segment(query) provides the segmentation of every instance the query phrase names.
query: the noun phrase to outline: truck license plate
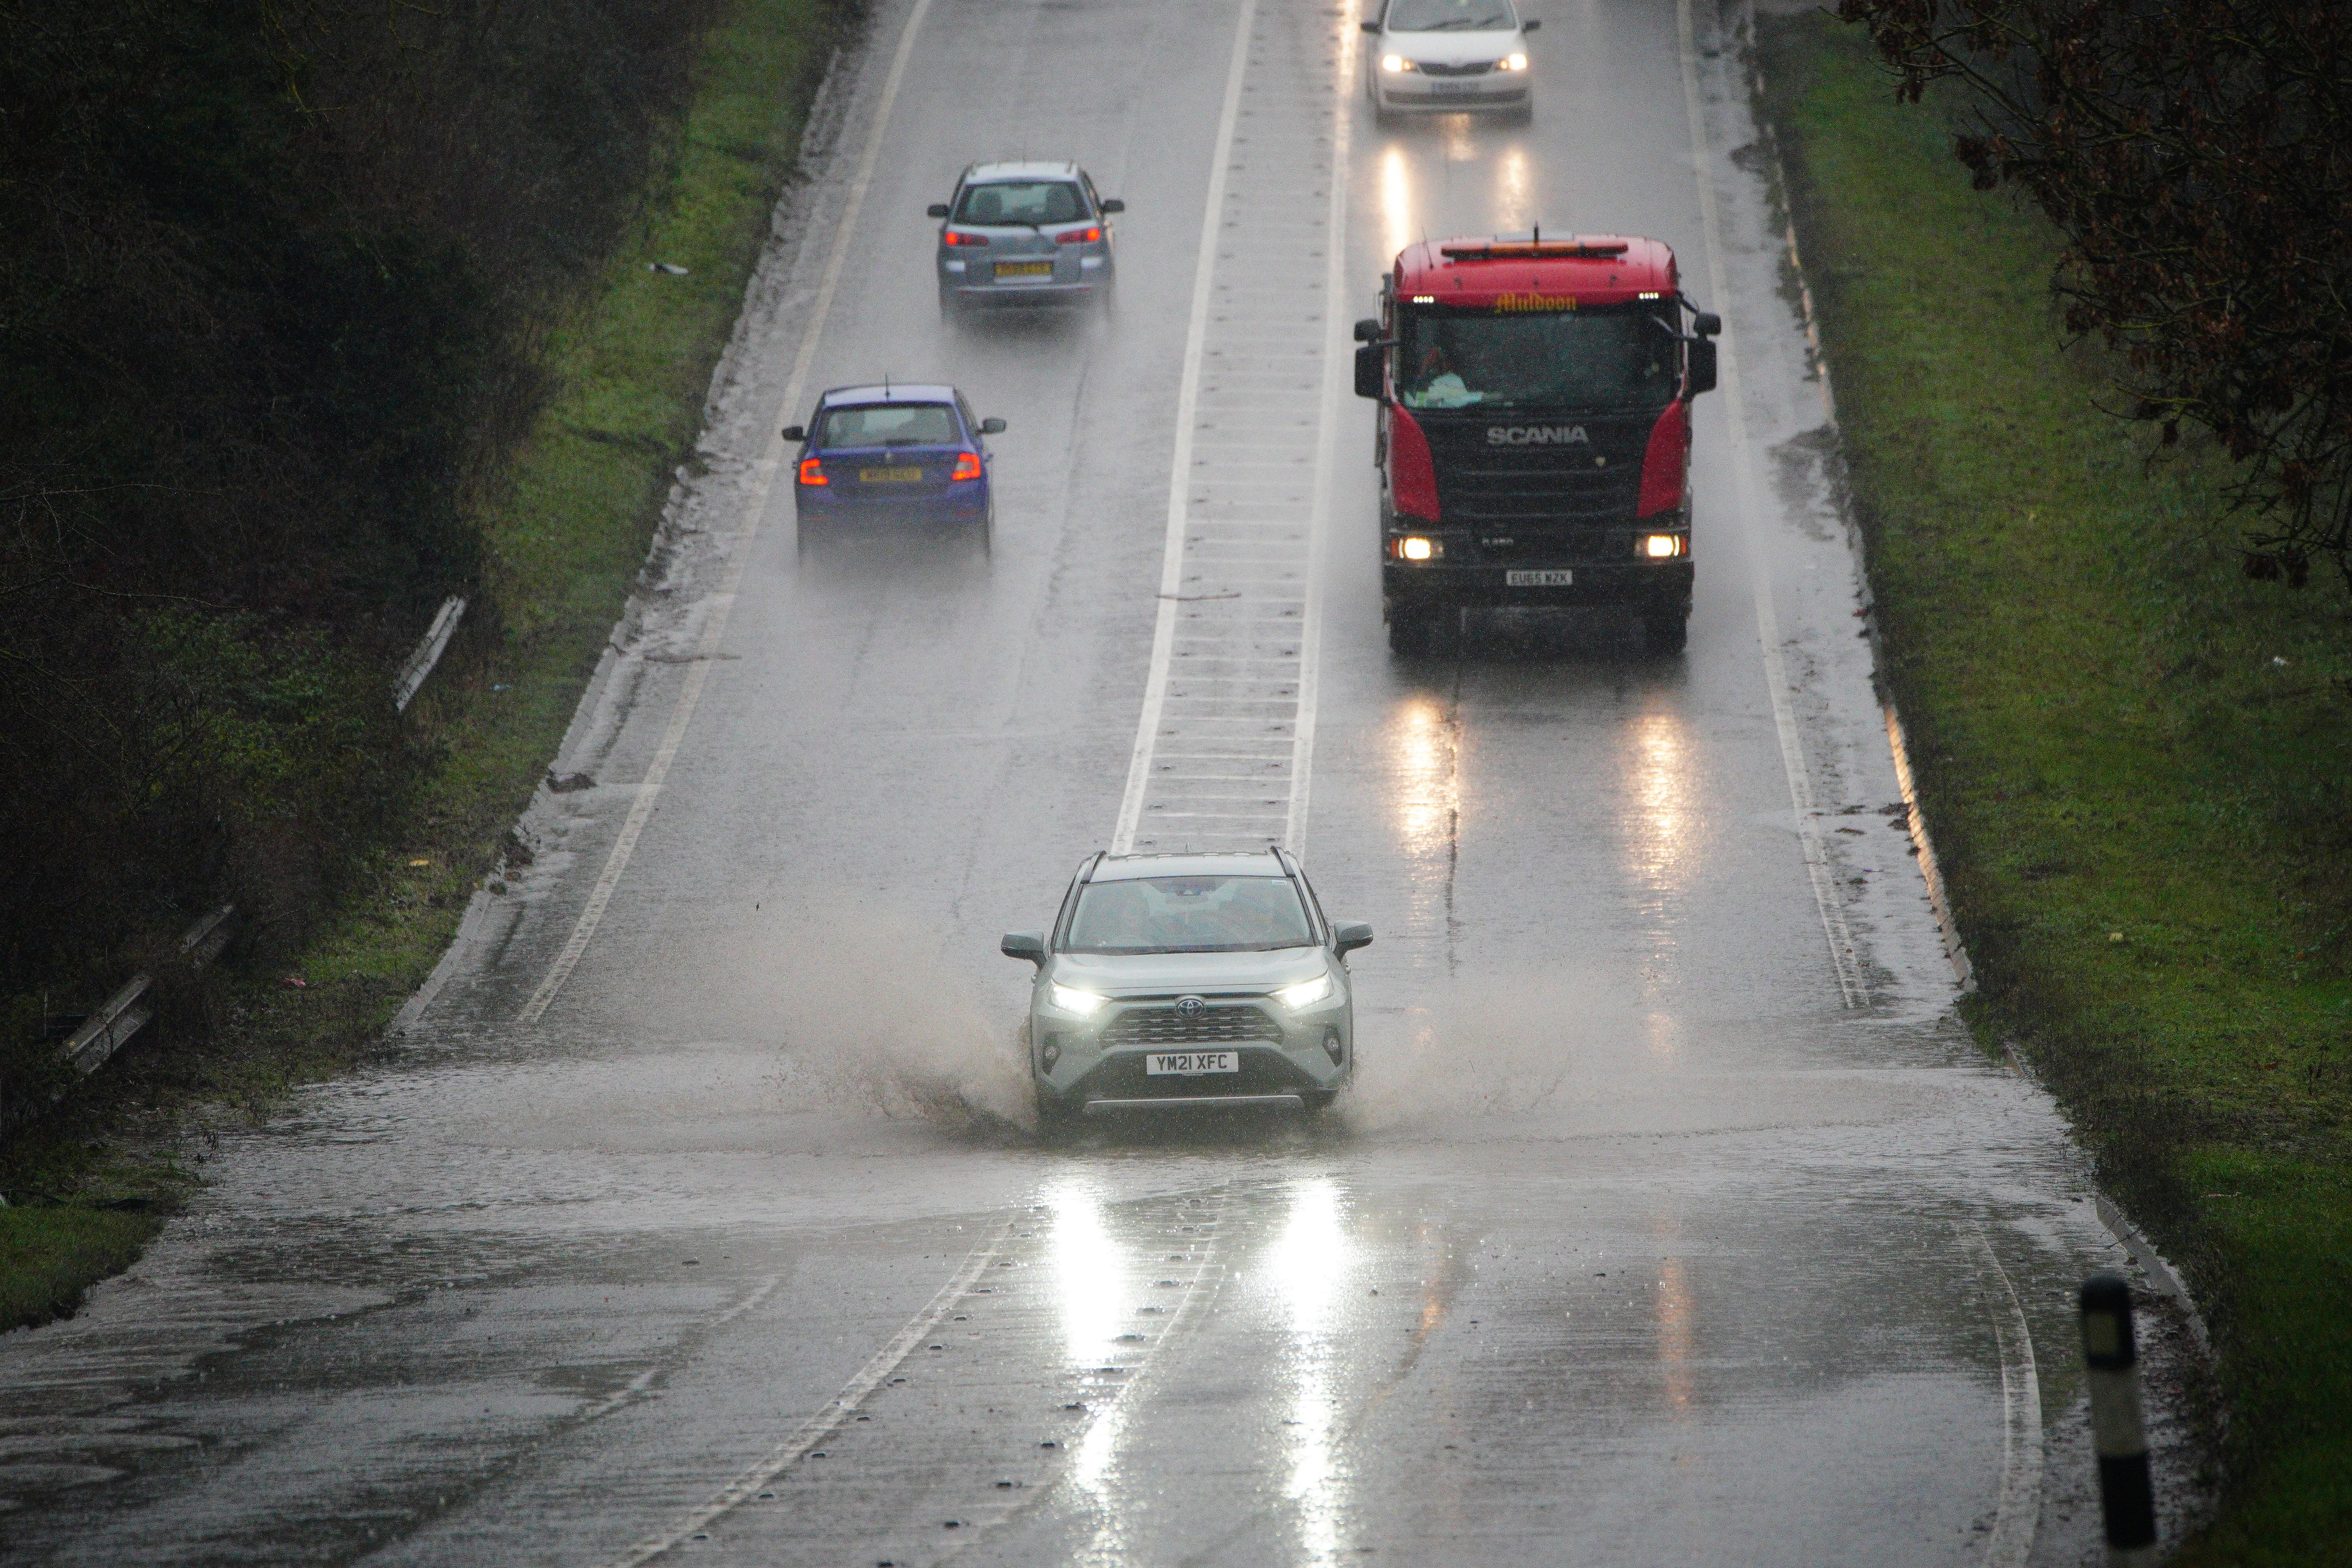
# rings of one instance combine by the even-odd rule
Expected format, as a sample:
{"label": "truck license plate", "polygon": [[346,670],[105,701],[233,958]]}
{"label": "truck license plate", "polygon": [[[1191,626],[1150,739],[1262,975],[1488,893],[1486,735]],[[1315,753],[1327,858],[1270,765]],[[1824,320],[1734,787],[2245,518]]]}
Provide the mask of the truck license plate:
{"label": "truck license plate", "polygon": [[1051,261],[1031,261],[1027,262],[999,262],[994,265],[994,276],[999,279],[1020,278],[1049,278],[1055,269]]}
{"label": "truck license plate", "polygon": [[1573,585],[1573,571],[1563,570],[1510,570],[1507,572],[1507,587],[1561,587]]}
{"label": "truck license plate", "polygon": [[1198,1052],[1154,1053],[1150,1055],[1147,1063],[1147,1076],[1187,1076],[1238,1072],[1237,1052],[1229,1050]]}
{"label": "truck license plate", "polygon": [[859,482],[866,484],[919,483],[925,471],[919,467],[889,467],[886,468],[864,468],[859,470]]}

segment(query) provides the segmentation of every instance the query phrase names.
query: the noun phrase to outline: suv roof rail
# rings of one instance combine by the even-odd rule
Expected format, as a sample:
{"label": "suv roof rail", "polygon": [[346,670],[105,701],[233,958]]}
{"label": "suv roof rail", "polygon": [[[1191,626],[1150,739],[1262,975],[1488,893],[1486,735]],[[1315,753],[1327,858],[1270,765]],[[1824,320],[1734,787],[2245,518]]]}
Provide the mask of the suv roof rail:
{"label": "suv roof rail", "polygon": [[1094,872],[1109,852],[1105,849],[1098,849],[1093,853],[1081,868],[1078,876],[1078,881],[1083,884],[1090,881]]}

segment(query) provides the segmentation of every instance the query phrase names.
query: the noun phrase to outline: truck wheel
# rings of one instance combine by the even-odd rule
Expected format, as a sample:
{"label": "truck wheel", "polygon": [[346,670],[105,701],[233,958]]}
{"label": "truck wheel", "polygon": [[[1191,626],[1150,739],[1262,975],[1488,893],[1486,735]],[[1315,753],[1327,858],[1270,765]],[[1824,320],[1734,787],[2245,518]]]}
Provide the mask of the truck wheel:
{"label": "truck wheel", "polygon": [[1392,652],[1407,657],[1440,653],[1450,646],[1459,626],[1460,610],[1451,606],[1435,609],[1397,606],[1391,609],[1389,619],[1389,641]]}
{"label": "truck wheel", "polygon": [[1683,652],[1686,645],[1689,605],[1685,605],[1653,608],[1643,613],[1644,645],[1646,651],[1654,655],[1672,655]]}

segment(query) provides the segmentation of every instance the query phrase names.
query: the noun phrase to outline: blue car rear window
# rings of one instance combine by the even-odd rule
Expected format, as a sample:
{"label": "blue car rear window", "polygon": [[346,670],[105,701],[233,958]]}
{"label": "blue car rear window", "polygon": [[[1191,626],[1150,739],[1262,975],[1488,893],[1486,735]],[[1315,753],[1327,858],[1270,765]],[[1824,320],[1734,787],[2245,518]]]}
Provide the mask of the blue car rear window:
{"label": "blue car rear window", "polygon": [[951,445],[960,443],[962,437],[951,405],[893,404],[837,407],[826,411],[820,425],[817,444],[822,448]]}

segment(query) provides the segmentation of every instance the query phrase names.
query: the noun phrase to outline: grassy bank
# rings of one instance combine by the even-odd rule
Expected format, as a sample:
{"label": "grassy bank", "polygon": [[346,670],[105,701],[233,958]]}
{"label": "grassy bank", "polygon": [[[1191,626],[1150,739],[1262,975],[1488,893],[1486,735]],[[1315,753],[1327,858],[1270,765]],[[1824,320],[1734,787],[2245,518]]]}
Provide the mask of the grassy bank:
{"label": "grassy bank", "polygon": [[[154,1227],[145,1214],[185,1189],[179,1138],[194,1116],[264,1114],[288,1089],[335,1073],[375,1047],[384,1024],[431,969],[554,750],[644,558],[675,468],[688,454],[709,384],[797,153],[803,121],[846,13],[825,0],[737,0],[702,41],[688,111],[666,131],[636,224],[541,349],[552,394],[512,463],[472,505],[487,552],[484,593],[465,630],[409,713],[417,739],[436,758],[395,837],[324,932],[261,970],[229,966],[179,992],[152,1031],[0,1155],[0,1330],[71,1310],[84,1285],[126,1265]],[[688,268],[683,277],[647,269],[655,259]]]}
{"label": "grassy bank", "polygon": [[1841,415],[1892,686],[1911,731],[1927,814],[1984,990],[1974,1020],[1986,1038],[2012,1037],[2064,1102],[2110,1185],[2185,1268],[2217,1334],[2231,1419],[2225,1512],[2184,1562],[2302,1564],[2331,1557],[2352,1519],[2352,1138],[2351,895],[2345,827],[2352,752],[2352,649],[2342,588],[2248,583],[2218,492],[2226,464],[2194,446],[2151,468],[2146,432],[2111,418],[2095,352],[2064,345],[2048,288],[2057,237],[2006,194],[1975,194],[1949,152],[1948,106],[1898,107],[1859,34],[1820,16],[1767,20],[1762,70]]}

